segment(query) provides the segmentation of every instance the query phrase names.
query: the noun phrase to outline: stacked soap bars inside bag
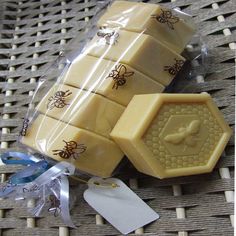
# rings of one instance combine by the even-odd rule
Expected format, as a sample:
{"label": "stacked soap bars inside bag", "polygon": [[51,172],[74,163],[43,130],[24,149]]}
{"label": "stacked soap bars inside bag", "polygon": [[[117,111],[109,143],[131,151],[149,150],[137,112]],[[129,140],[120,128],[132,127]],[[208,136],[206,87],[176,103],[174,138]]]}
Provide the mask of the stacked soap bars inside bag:
{"label": "stacked soap bars inside bag", "polygon": [[36,108],[38,115],[30,124],[27,131],[20,141],[24,144],[41,153],[58,161],[67,161],[74,164],[78,169],[87,173],[108,178],[124,156],[123,152],[109,135],[127,106],[135,94],[161,93],[172,81],[183,65],[185,60],[180,54],[193,35],[194,29],[190,22],[183,18],[179,13],[154,4],[136,3],[124,1],[115,1],[108,9],[98,22],[98,30],[95,36],[86,46],[82,53],[72,63],[64,75],[60,84],[55,84],[42,99]]}

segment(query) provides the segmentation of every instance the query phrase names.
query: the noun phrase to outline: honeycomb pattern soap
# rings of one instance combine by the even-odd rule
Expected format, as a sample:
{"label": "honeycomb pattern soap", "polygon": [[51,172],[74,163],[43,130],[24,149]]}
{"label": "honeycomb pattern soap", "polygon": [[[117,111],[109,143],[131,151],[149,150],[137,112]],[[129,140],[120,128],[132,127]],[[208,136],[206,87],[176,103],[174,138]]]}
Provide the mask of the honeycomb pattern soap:
{"label": "honeycomb pattern soap", "polygon": [[117,62],[123,63],[141,72],[157,82],[166,86],[172,81],[175,76],[180,70],[185,62],[184,58],[175,52],[169,49],[149,35],[141,34],[122,30],[110,29],[102,29],[98,31],[95,37],[88,43],[86,48],[83,53],[85,55],[89,55],[100,58],[110,60]]}
{"label": "honeycomb pattern soap", "polygon": [[103,177],[110,177],[113,171],[123,157],[123,153],[115,143],[108,139],[89,131],[69,125],[65,123],[43,115],[39,115],[32,123],[28,129],[26,136],[21,138],[21,143],[22,143],[48,156],[57,161],[66,161],[73,164],[80,170],[93,175]]}
{"label": "honeycomb pattern soap", "polygon": [[165,8],[156,4],[152,4],[139,2],[119,1],[115,1],[108,9],[98,22],[98,27],[114,27],[123,29],[129,31],[140,33],[144,33],[152,36],[159,41],[178,53],[182,52],[186,45],[190,40],[195,32],[195,27],[192,21],[191,17],[177,11]]}
{"label": "honeycomb pattern soap", "polygon": [[79,57],[74,60],[66,73],[63,80],[63,83],[79,88],[82,88],[91,91],[95,92],[108,98],[122,105],[127,106],[129,102],[134,95],[140,94],[162,92],[165,87],[161,84],[151,79],[142,73],[127,65],[123,63],[115,62],[90,56]]}
{"label": "honeycomb pattern soap", "polygon": [[111,133],[112,138],[118,143],[120,147],[139,171],[157,177],[161,178],[190,175],[211,172],[222,153],[231,135],[231,129],[224,120],[222,115],[208,94],[151,94],[149,95],[138,95],[133,98]]}
{"label": "honeycomb pattern soap", "polygon": [[125,107],[102,96],[91,92],[75,88],[74,87],[62,84],[55,84],[43,98],[39,104],[36,108],[40,112],[45,114],[50,117],[63,121],[79,128],[82,128],[91,131],[109,138],[110,133],[117,121],[123,112]]}

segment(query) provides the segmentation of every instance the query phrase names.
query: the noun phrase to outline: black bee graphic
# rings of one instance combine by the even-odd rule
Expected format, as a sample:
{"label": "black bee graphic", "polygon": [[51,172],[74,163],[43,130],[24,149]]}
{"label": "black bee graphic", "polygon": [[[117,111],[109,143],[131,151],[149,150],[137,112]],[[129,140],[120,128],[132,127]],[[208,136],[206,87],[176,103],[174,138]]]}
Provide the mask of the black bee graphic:
{"label": "black bee graphic", "polygon": [[115,45],[118,41],[119,33],[110,30],[105,28],[100,28],[98,32],[97,31],[97,36],[101,38],[105,39],[106,44],[109,45]]}
{"label": "black bee graphic", "polygon": [[0,185],[0,192],[4,192],[3,193],[9,188],[11,188],[17,186],[16,184],[13,184],[9,182],[6,182]]}
{"label": "black bee graphic", "polygon": [[187,127],[183,127],[179,128],[178,132],[171,134],[167,135],[164,139],[165,141],[176,145],[181,143],[184,142],[185,148],[185,149],[190,146],[191,147],[195,146],[197,139],[195,136],[200,130],[200,121],[198,120],[193,120]]}
{"label": "black bee graphic", "polygon": [[49,97],[48,101],[47,108],[51,110],[55,107],[58,108],[62,108],[67,105],[68,105],[70,104],[66,104],[65,101],[66,97],[70,96],[73,93],[69,91],[71,90],[67,90],[65,91],[57,91],[54,95]]}
{"label": "black bee graphic", "polygon": [[53,150],[54,154],[54,155],[58,155],[62,158],[65,159],[69,159],[71,157],[75,159],[77,159],[80,155],[81,154],[86,151],[87,147],[83,144],[78,144],[74,141],[68,141],[63,140],[63,141],[65,144],[65,145],[62,150]]}
{"label": "black bee graphic", "polygon": [[29,123],[29,119],[24,119],[23,122],[22,128],[20,132],[21,137],[22,136],[26,136],[26,134],[28,127]]}
{"label": "black bee graphic", "polygon": [[1,185],[0,188],[0,192],[5,192],[8,187],[9,187],[9,183],[5,183]]}
{"label": "black bee graphic", "polygon": [[179,22],[179,18],[175,16],[173,16],[171,10],[165,10],[161,9],[162,13],[159,15],[152,15],[153,19],[154,17],[158,22],[162,23],[167,24],[167,25],[170,29],[174,30],[174,24],[178,22]]}
{"label": "black bee graphic", "polygon": [[168,71],[170,73],[168,74],[175,75],[181,70],[181,69],[184,63],[184,62],[183,60],[179,60],[175,58],[175,64],[171,66],[164,66],[164,71]]}
{"label": "black bee graphic", "polygon": [[49,195],[48,199],[50,203],[50,207],[48,208],[48,212],[53,212],[53,213],[55,217],[59,216],[59,215],[61,211],[60,205],[60,201],[57,197],[53,195]]}
{"label": "black bee graphic", "polygon": [[39,190],[40,190],[40,186],[39,186],[36,184],[35,184],[29,188],[25,188],[24,186],[23,191],[24,193],[31,192],[35,192]]}
{"label": "black bee graphic", "polygon": [[132,77],[130,76],[134,75],[134,72],[127,72],[127,70],[126,66],[125,66],[121,64],[117,65],[116,65],[114,70],[111,71],[107,78],[111,78],[115,81],[114,82],[112,89],[118,89],[119,86],[123,86],[126,82],[127,77]]}

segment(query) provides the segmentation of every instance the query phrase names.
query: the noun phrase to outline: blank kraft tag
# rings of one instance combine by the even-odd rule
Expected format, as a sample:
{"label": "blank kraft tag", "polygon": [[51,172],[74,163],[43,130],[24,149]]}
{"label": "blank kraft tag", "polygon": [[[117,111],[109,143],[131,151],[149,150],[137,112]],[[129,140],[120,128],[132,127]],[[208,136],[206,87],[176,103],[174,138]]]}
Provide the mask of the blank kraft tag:
{"label": "blank kraft tag", "polygon": [[[89,180],[89,187],[84,193],[84,198],[89,205],[93,208],[101,215],[111,224],[123,234],[127,234],[155,220],[159,218],[159,215],[153,210],[141,199],[127,186],[120,180],[115,178],[111,178],[104,180],[98,177],[94,177]],[[111,184],[116,184],[119,186],[114,188],[110,187],[104,187],[104,185],[109,186],[109,182]],[[103,184],[101,186],[93,184],[95,182]]]}

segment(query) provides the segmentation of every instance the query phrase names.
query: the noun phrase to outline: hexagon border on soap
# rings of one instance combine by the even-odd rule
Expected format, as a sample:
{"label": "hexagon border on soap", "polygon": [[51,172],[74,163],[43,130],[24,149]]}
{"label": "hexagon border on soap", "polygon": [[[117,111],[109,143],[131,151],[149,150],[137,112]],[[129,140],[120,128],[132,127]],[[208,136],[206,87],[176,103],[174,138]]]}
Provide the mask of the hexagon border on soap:
{"label": "hexagon border on soap", "polygon": [[[169,152],[169,154],[175,155],[177,156],[186,155],[197,155],[202,147],[203,143],[204,143],[208,136],[208,134],[203,131],[208,128],[203,126],[205,125],[203,124],[199,125],[199,129],[197,130],[196,131],[196,137],[192,137],[191,136],[191,129],[192,122],[197,122],[198,124],[200,120],[199,117],[195,114],[183,115],[179,114],[181,115],[170,115],[165,125],[161,131],[159,136],[162,140],[163,145],[164,145]],[[189,122],[181,125],[175,130],[171,129],[173,123],[171,122],[176,122],[178,119],[180,124],[182,119],[186,118],[190,121]],[[182,149],[183,150],[178,150],[175,139],[177,138],[177,144],[181,143],[184,145]],[[188,142],[191,137],[193,141],[193,145],[189,145]],[[175,140],[171,141],[166,141],[165,139],[169,137]],[[170,131],[170,132],[166,131],[169,127]],[[199,133],[201,133],[201,137],[199,137]],[[195,147],[198,146],[198,149]]]}
{"label": "hexagon border on soap", "polygon": [[[142,172],[157,177],[162,178],[182,176],[205,173],[212,171],[220,157],[231,135],[232,131],[225,121],[223,116],[213,101],[210,95],[206,93],[200,94],[159,94],[139,95],[135,96],[128,107],[127,106],[128,112],[125,111],[114,130],[112,131],[111,135],[120,146],[137,169]],[[194,158],[192,166],[188,167],[185,166],[180,168],[168,169],[164,167],[160,160],[150,157],[156,157],[149,148],[147,143],[145,143],[144,138],[150,128],[152,123],[158,115],[164,104],[187,104],[191,105],[195,103],[204,108],[200,113],[204,113],[204,109],[207,109],[208,113],[207,115],[211,114],[214,121],[211,121],[204,126],[206,126],[210,123],[216,123],[219,127],[210,137],[208,132],[207,140],[215,137],[214,134],[218,132],[219,140],[214,140],[215,144],[209,152],[207,157],[200,157],[206,161],[201,165],[194,165],[195,161]],[[130,129],[127,125],[127,131],[118,132],[120,128],[125,125],[125,121],[128,115],[135,113],[135,109],[141,101],[146,101],[143,105],[147,107],[141,118],[131,118],[132,124]],[[156,129],[155,132],[159,133],[164,129],[165,122],[159,121],[162,125],[162,129]],[[215,126],[211,125],[211,130],[214,130]],[[207,142],[204,142],[205,147],[207,148]],[[132,135],[125,134],[128,132],[132,133]],[[157,153],[160,157],[161,152]],[[189,113],[189,115],[193,115],[194,113]],[[159,145],[156,142],[156,147]],[[126,142],[127,147],[124,146]]]}
{"label": "hexagon border on soap", "polygon": [[[219,153],[222,153],[224,149],[223,144],[227,142],[230,136],[231,130],[229,130],[228,126],[225,122],[224,119],[216,106],[213,102],[211,98],[208,94],[198,94],[198,96],[194,95],[194,100],[192,94],[185,94],[185,96],[182,95],[179,97],[175,95],[167,94],[163,94],[163,96],[160,96],[160,103],[158,111],[159,112],[164,105],[168,103],[170,104],[173,103],[177,104],[186,103],[184,104],[191,103],[189,104],[197,103],[201,103],[201,105],[206,105],[207,109],[216,120],[218,125],[222,128],[222,134],[219,138],[215,147],[212,153],[209,157],[206,164],[202,166],[199,165],[190,167],[184,167],[177,169],[170,170],[165,168],[163,172],[163,176],[159,177],[168,177],[181,176],[181,172],[185,171],[185,175],[205,173],[212,171],[212,170],[220,157]],[[140,138],[143,139],[144,133]],[[158,113],[156,113],[157,118],[158,117]]]}

